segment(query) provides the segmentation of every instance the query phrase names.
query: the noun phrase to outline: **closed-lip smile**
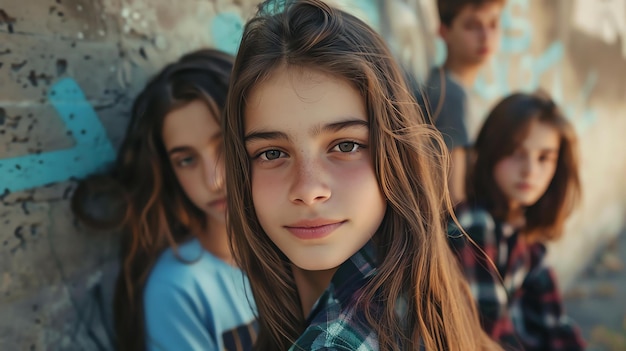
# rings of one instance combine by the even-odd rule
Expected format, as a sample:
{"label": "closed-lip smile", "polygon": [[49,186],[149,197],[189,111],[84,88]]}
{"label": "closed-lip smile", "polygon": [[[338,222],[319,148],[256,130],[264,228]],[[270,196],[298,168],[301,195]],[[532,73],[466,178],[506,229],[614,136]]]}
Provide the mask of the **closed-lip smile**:
{"label": "closed-lip smile", "polygon": [[313,220],[301,220],[292,224],[284,226],[289,232],[298,238],[304,240],[319,239],[328,236],[336,229],[345,223],[346,220],[316,219],[315,219]]}
{"label": "closed-lip smile", "polygon": [[216,199],[208,203],[208,205],[212,207],[219,206],[225,206],[226,204],[226,197],[222,197],[217,199]]}

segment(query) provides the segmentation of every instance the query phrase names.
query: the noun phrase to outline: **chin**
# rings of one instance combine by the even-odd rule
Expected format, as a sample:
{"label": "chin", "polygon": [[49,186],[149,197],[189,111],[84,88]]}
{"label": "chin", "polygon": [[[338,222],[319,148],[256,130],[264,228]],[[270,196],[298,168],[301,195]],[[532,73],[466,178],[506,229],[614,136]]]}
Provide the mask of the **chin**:
{"label": "chin", "polygon": [[477,65],[481,65],[488,61],[490,56],[488,55],[490,54],[484,54],[486,55],[481,55],[475,58],[474,60],[474,64]]}
{"label": "chin", "polygon": [[517,201],[524,207],[529,207],[535,204],[538,200],[539,199],[531,199],[525,198],[521,198]]}
{"label": "chin", "polygon": [[225,212],[209,211],[205,211],[206,216],[212,221],[215,223],[226,223],[226,217]]}
{"label": "chin", "polygon": [[342,264],[346,260],[339,262],[334,262],[334,260],[329,261],[327,260],[321,260],[317,257],[309,260],[300,260],[302,259],[291,260],[296,266],[302,270],[309,271],[323,271],[332,269],[336,268]]}

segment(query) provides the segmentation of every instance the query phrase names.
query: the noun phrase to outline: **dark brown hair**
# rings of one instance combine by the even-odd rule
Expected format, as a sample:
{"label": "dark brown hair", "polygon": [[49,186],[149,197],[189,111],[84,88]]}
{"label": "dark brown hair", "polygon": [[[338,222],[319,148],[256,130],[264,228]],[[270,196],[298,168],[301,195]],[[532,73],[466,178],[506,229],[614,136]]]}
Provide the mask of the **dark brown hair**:
{"label": "dark brown hair", "polygon": [[[417,350],[421,342],[430,350],[474,350],[497,347],[482,331],[471,295],[448,244],[443,224],[450,205],[446,181],[446,167],[448,156],[440,135],[423,118],[405,82],[403,75],[382,38],[363,22],[351,15],[333,8],[318,0],[280,2],[273,1],[262,4],[257,15],[247,23],[235,63],[224,120],[225,162],[227,177],[229,228],[231,247],[240,266],[247,273],[258,310],[260,327],[257,343],[257,350],[287,350],[303,332],[306,326],[289,260],[272,242],[262,228],[255,213],[252,196],[250,160],[244,144],[246,98],[254,88],[267,79],[279,68],[303,67],[341,78],[353,85],[362,95],[366,104],[370,132],[369,147],[379,185],[388,205],[385,216],[373,239],[379,255],[377,273],[365,287],[359,303],[369,323],[376,332],[381,350]],[[400,298],[407,298],[406,316],[400,318],[396,312]],[[371,305],[381,306],[381,310],[373,311]]]}
{"label": "dark brown hair", "polygon": [[[187,54],[178,61],[167,66],[149,82],[134,102],[131,119],[112,174],[95,176],[80,183],[72,199],[72,208],[79,219],[94,227],[101,228],[122,227],[123,233],[121,244],[121,267],[116,286],[114,301],[114,318],[117,350],[146,350],[144,322],[143,293],[146,281],[153,266],[161,253],[169,247],[176,248],[177,244],[189,239],[195,230],[204,228],[206,221],[204,213],[193,205],[180,186],[169,161],[162,139],[163,120],[170,112],[195,100],[204,101],[215,117],[221,120],[222,113],[226,98],[233,58],[229,55],[213,49],[206,49]],[[112,211],[103,216],[99,211],[101,204],[92,204],[100,199],[107,200]]]}
{"label": "dark brown hair", "polygon": [[475,160],[468,173],[468,202],[484,206],[496,219],[505,220],[509,214],[509,204],[507,198],[495,184],[494,168],[499,161],[513,153],[525,139],[532,123],[539,122],[544,123],[555,128],[561,137],[555,174],[547,190],[536,203],[528,207],[525,212],[526,222],[524,231],[529,239],[545,241],[558,238],[561,234],[565,220],[579,201],[581,191],[578,170],[577,140],[574,128],[556,105],[546,94],[539,92],[534,94],[520,93],[513,94],[503,99],[495,106],[486,119],[474,146]]}
{"label": "dark brown hair", "polygon": [[470,6],[475,7],[479,7],[489,3],[496,3],[505,4],[507,0],[437,0],[437,5],[440,21],[444,26],[450,27],[452,23],[456,17],[465,7]]}

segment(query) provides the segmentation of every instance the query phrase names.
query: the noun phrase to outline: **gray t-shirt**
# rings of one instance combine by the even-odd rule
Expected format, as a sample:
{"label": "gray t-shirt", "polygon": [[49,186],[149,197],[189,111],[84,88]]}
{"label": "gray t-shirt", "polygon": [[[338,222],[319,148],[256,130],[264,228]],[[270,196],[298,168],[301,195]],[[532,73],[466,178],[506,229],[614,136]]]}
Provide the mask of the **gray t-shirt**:
{"label": "gray t-shirt", "polygon": [[445,143],[449,150],[459,147],[466,147],[470,145],[466,122],[467,106],[467,96],[463,87],[451,77],[450,73],[442,68],[437,67],[431,71],[427,80],[422,86],[414,90],[414,94],[418,102],[422,108],[428,119],[434,122],[435,127],[442,133]]}

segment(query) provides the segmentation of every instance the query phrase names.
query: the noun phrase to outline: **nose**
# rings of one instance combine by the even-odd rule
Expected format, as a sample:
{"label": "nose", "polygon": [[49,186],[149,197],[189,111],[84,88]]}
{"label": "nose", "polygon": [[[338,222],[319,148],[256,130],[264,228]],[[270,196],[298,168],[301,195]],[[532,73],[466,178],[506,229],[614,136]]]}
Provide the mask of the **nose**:
{"label": "nose", "polygon": [[298,162],[294,167],[293,182],[291,185],[289,195],[291,201],[296,204],[301,204],[309,206],[324,202],[330,198],[331,194],[331,190],[326,181],[327,177],[324,168],[321,164],[310,160]]}
{"label": "nose", "polygon": [[489,42],[496,34],[495,30],[492,29],[487,26],[482,26],[480,32],[480,38],[481,42]]}
{"label": "nose", "polygon": [[528,178],[532,176],[537,169],[538,165],[533,159],[530,155],[526,155],[522,161],[522,174],[524,178]]}
{"label": "nose", "polygon": [[489,29],[482,25],[479,31],[479,37],[482,42],[486,41],[489,35]]}
{"label": "nose", "polygon": [[206,157],[203,162],[204,164],[204,176],[208,189],[214,192],[217,192],[223,189],[224,185],[224,177],[225,173],[223,161],[220,154],[212,157]]}

